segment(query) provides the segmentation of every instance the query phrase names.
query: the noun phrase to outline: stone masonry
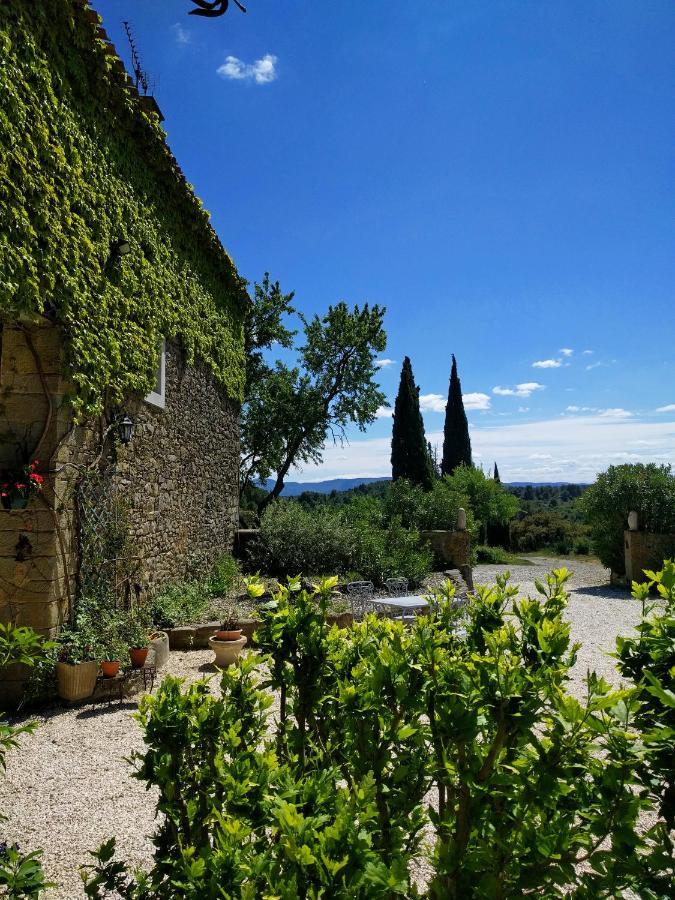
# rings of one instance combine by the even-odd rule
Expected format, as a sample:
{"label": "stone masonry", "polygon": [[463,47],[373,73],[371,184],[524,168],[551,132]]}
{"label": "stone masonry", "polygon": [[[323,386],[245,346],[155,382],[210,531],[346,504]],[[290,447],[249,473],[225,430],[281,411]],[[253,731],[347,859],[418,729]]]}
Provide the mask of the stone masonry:
{"label": "stone masonry", "polygon": [[[43,494],[30,502],[25,510],[0,510],[0,621],[30,626],[51,637],[68,618],[77,590],[78,557],[73,486],[81,469],[99,457],[117,495],[127,503],[136,579],[147,592],[164,583],[206,573],[219,555],[231,550],[238,516],[239,410],[204,367],[187,365],[179,345],[166,342],[165,408],[156,407],[137,397],[123,407],[136,423],[133,441],[125,448],[111,431],[100,446],[105,422],[91,422],[74,427],[67,397],[69,386],[64,374],[59,328],[43,320],[3,327],[0,372],[0,466],[16,465],[18,450],[40,460],[40,471],[47,475]],[[0,699],[15,696],[25,673],[19,668],[4,673],[0,686]]]}

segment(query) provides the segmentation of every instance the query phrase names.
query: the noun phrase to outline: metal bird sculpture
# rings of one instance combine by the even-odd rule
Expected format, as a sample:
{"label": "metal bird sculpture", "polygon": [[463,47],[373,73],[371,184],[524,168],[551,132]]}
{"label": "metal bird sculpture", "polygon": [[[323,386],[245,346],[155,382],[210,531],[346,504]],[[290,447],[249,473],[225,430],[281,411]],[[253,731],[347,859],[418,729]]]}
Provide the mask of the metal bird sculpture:
{"label": "metal bird sculpture", "polygon": [[[190,10],[188,14],[205,17],[218,17],[222,15],[227,11],[229,4],[229,0],[191,0],[199,8]],[[238,0],[233,0],[236,6],[244,13],[247,11],[245,6]]]}

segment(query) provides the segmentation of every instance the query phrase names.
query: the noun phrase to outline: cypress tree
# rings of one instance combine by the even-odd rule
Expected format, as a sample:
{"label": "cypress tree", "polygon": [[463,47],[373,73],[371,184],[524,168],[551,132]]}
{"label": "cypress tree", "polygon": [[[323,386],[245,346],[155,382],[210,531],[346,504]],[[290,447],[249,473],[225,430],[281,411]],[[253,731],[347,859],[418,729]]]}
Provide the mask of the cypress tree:
{"label": "cypress tree", "polygon": [[453,353],[448,399],[445,418],[443,452],[441,470],[443,475],[449,475],[461,465],[472,466],[470,439],[467,420],[462,399],[461,385],[457,372],[456,360]]}
{"label": "cypress tree", "polygon": [[402,367],[399,388],[395,403],[393,419],[391,463],[393,480],[404,478],[427,489],[431,488],[433,478],[422,416],[419,405],[419,389],[415,384],[410,360],[406,355]]}
{"label": "cypress tree", "polygon": [[495,460],[494,467],[494,472],[493,477],[495,482],[500,483],[500,478],[498,469],[496,461]]}

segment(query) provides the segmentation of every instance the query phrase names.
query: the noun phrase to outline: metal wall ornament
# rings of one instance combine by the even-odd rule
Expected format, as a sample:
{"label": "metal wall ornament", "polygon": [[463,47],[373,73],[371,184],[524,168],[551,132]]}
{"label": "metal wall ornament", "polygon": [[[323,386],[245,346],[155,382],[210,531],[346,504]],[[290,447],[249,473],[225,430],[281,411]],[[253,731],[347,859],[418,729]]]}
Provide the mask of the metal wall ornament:
{"label": "metal wall ornament", "polygon": [[[193,15],[212,18],[221,16],[227,12],[229,5],[229,0],[190,0],[199,8],[190,10],[188,14]],[[245,6],[238,0],[233,0],[236,6],[244,13],[247,11]]]}

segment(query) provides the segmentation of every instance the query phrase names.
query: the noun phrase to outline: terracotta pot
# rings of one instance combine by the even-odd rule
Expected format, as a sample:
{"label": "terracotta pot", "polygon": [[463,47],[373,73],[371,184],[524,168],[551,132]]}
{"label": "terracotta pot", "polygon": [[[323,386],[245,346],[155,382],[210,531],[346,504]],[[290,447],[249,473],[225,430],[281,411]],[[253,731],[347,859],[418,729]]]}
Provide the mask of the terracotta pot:
{"label": "terracotta pot", "polygon": [[241,637],[237,640],[219,640],[214,636],[209,639],[209,644],[215,655],[214,664],[220,668],[224,668],[236,662],[244,646],[247,642],[246,637]]}
{"label": "terracotta pot", "polygon": [[95,661],[89,661],[73,665],[62,662],[57,663],[57,686],[59,697],[69,701],[75,701],[84,699],[92,695],[95,687],[99,664]]}
{"label": "terracotta pot", "polygon": [[140,648],[129,648],[129,652],[131,661],[132,668],[139,669],[144,666],[149,652],[149,648],[148,646]]}
{"label": "terracotta pot", "polygon": [[216,639],[220,641],[236,641],[240,639],[242,635],[242,629],[235,629],[233,630],[218,630],[215,635]]}
{"label": "terracotta pot", "polygon": [[169,638],[166,632],[160,631],[155,633],[151,636],[149,646],[154,655],[154,664],[157,669],[163,668],[168,662],[170,650]]}
{"label": "terracotta pot", "polygon": [[219,628],[220,624],[218,621],[212,621],[195,626],[194,631],[193,649],[208,649],[208,639],[214,635]]}
{"label": "terracotta pot", "polygon": [[102,675],[106,678],[113,678],[118,675],[120,667],[120,662],[117,660],[103,660],[101,663],[101,669]]}

